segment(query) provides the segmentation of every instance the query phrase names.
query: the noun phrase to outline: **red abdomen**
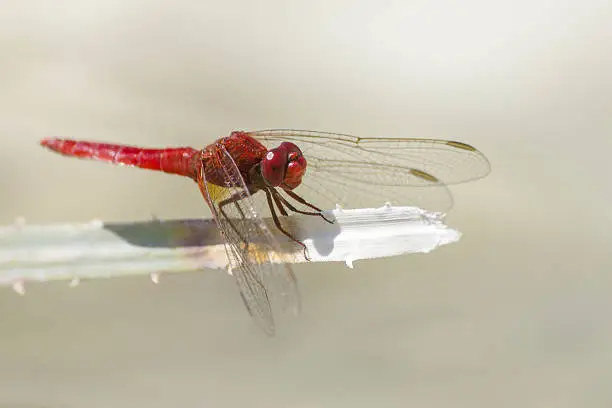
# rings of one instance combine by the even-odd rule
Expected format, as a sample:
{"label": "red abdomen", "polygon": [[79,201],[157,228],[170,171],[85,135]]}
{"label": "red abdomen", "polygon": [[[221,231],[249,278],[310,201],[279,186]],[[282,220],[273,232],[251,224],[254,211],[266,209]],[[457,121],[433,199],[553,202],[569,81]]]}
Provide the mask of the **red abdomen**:
{"label": "red abdomen", "polygon": [[196,179],[197,163],[200,156],[200,151],[189,147],[157,149],[149,149],[123,145],[72,140],[68,139],[50,138],[41,141],[41,145],[59,153],[63,155],[102,161],[120,165],[131,166],[185,176]]}

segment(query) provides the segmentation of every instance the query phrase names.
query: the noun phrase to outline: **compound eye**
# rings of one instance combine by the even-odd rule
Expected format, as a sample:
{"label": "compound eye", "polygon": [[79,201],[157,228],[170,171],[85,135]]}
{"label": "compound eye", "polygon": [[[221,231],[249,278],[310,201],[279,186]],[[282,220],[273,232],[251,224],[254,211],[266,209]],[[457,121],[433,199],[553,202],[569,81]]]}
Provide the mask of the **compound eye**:
{"label": "compound eye", "polygon": [[281,185],[284,179],[288,161],[287,152],[284,148],[279,147],[274,149],[269,150],[262,161],[261,166],[262,175],[267,184],[273,187],[277,187]]}
{"label": "compound eye", "polygon": [[287,169],[285,173],[283,188],[290,190],[295,188],[301,184],[302,178],[306,172],[307,162],[298,146],[290,142],[284,142],[279,146],[287,151],[287,161],[288,159]]}

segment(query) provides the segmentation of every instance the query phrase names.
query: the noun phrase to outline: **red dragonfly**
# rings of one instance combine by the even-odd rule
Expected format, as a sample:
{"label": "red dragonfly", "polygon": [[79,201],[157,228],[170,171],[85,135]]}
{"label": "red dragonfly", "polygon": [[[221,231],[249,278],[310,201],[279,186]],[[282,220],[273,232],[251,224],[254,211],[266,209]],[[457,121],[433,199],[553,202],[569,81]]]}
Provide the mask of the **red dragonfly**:
{"label": "red dragonfly", "polygon": [[[284,307],[299,312],[300,298],[295,277],[289,264],[272,261],[271,254],[278,251],[281,244],[263,220],[264,207],[256,205],[255,194],[262,191],[275,226],[291,240],[305,248],[282,223],[279,215],[286,216],[291,212],[315,216],[330,223],[320,208],[330,209],[338,205],[356,208],[379,206],[386,202],[415,205],[429,210],[448,211],[453,201],[446,185],[480,179],[490,172],[489,162],[481,152],[466,143],[444,140],[408,138],[364,138],[341,134],[295,130],[265,130],[251,132],[235,131],[200,150],[188,147],[153,149],[132,146],[54,138],[42,139],[41,145],[64,155],[159,171],[189,177],[196,182],[215,219],[224,239],[228,260],[246,308],[257,323],[267,334],[274,335],[275,329],[270,297],[280,295]],[[317,201],[310,202],[296,192],[297,188]],[[260,242],[256,249],[250,243]]]}

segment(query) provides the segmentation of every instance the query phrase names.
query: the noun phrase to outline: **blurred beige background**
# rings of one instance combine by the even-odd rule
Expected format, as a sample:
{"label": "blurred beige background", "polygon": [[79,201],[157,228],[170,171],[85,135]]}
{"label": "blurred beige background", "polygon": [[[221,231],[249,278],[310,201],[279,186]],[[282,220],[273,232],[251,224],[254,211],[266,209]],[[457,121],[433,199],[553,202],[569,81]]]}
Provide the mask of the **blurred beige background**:
{"label": "blurred beige background", "polygon": [[340,264],[297,266],[305,308],[302,318],[284,324],[274,340],[263,337],[245,312],[231,277],[215,271],[164,277],[158,287],[141,277],[91,282],[71,290],[65,282],[31,285],[23,298],[7,289],[0,291],[0,407],[168,407],[172,406],[367,407],[612,407],[612,259],[610,255],[612,115],[612,4],[608,0],[575,2],[398,1],[222,2],[74,1],[3,1],[0,10],[0,186],[2,226],[23,215],[28,223],[83,222],[96,217],[106,221],[209,216],[193,182],[159,174],[61,158],[36,146],[43,136],[60,136],[156,146],[171,145],[202,146],[232,130],[287,127],[344,132],[365,136],[452,138],[474,144],[489,157],[494,171],[487,179],[453,188],[456,204],[447,222],[465,234],[461,242],[424,255],[358,262],[354,271]]}

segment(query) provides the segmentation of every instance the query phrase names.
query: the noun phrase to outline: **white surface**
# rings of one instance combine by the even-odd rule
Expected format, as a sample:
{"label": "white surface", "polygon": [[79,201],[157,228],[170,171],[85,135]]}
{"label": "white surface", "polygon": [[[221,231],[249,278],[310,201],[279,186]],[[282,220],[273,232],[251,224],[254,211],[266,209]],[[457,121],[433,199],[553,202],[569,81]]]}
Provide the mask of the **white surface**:
{"label": "white surface", "polygon": [[452,188],[456,204],[446,222],[463,233],[461,241],[428,254],[358,262],[353,271],[340,264],[296,265],[304,304],[304,316],[283,326],[282,335],[271,341],[260,334],[244,311],[231,276],[216,272],[163,277],[157,286],[140,277],[84,283],[75,289],[63,282],[28,285],[26,297],[0,290],[0,407],[166,407],[170,406],[367,407],[609,407],[612,403],[612,358],[610,226],[612,126],[612,4],[609,0],[485,2],[406,1],[194,2],[27,0],[4,2],[0,16],[0,170],[1,226],[22,215],[29,223],[119,221],[208,217],[206,207],[192,181],[158,174],[62,158],[36,146],[41,137],[64,136],[157,146],[180,145],[201,146],[232,130],[284,127],[346,132],[362,136],[451,138],[475,145],[489,157],[494,171],[484,180]]}
{"label": "white surface", "polygon": [[[99,221],[82,224],[67,224],[27,226],[22,219],[11,226],[0,227],[0,285],[12,286],[17,293],[24,295],[26,281],[41,282],[56,280],[69,280],[72,286],[77,286],[81,278],[88,279],[150,275],[153,282],[158,283],[160,273],[192,272],[204,269],[226,269],[228,264],[224,246],[213,219],[200,220],[176,220],[168,222],[156,220],[146,223],[105,224]],[[382,258],[411,253],[427,253],[440,246],[459,241],[460,233],[443,224],[443,214],[431,213],[416,207],[394,207],[386,205],[379,208],[353,209],[337,209],[324,212],[326,219],[333,220],[333,224],[310,216],[292,216],[283,220],[284,226],[291,225],[294,236],[306,245],[310,262],[343,262],[353,269],[355,260]],[[280,253],[274,253],[272,259],[293,263],[307,262],[302,247],[294,245]],[[288,241],[274,225],[272,219],[266,219],[272,233],[283,242]]]}

